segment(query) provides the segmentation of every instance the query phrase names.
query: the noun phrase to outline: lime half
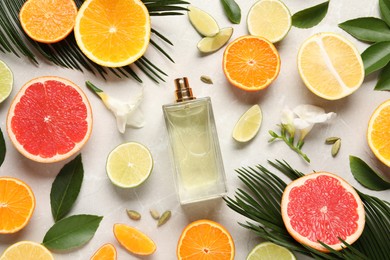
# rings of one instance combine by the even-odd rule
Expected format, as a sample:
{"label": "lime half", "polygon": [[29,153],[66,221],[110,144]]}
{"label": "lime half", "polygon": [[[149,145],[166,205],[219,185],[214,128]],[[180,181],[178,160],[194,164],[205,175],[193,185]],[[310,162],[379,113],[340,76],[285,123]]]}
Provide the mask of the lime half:
{"label": "lime half", "polygon": [[190,21],[193,26],[198,32],[200,35],[210,37],[216,35],[219,31],[219,27],[216,21],[211,15],[204,11],[194,6],[190,5],[188,7],[188,16]]}
{"label": "lime half", "polygon": [[106,166],[107,175],[113,184],[119,187],[126,188],[131,188],[136,187],[143,183],[147,179],[151,173],[153,168],[153,160],[152,156],[150,152],[146,147],[141,144],[134,142],[127,142],[129,143],[124,143],[118,146],[113,150],[112,150],[108,156]]}
{"label": "lime half", "polygon": [[262,112],[258,104],[254,105],[245,112],[240,118],[236,124],[233,130],[233,134],[232,135],[235,140],[239,142],[247,142],[254,138],[258,132],[260,128],[262,120]]}
{"label": "lime half", "polygon": [[252,249],[252,250],[248,255],[246,259],[247,260],[294,260],[296,259],[294,255],[291,251],[284,247],[278,245],[271,242],[263,242],[258,245]]}
{"label": "lime half", "polygon": [[0,59],[0,103],[4,101],[10,94],[12,90],[13,86],[13,76],[12,72],[8,66],[2,61]]}
{"label": "lime half", "polygon": [[209,37],[205,37],[200,40],[197,45],[198,50],[203,53],[208,53],[213,52],[218,50],[222,47],[228,42],[231,37],[233,33],[233,29],[232,27],[228,27],[220,30],[215,36]]}
{"label": "lime half", "polygon": [[264,37],[273,43],[277,42],[283,39],[288,33],[291,27],[292,23],[291,15],[289,10],[284,3],[278,0],[260,0],[254,4],[251,8],[248,13],[247,20],[247,24],[248,30],[251,35]]}

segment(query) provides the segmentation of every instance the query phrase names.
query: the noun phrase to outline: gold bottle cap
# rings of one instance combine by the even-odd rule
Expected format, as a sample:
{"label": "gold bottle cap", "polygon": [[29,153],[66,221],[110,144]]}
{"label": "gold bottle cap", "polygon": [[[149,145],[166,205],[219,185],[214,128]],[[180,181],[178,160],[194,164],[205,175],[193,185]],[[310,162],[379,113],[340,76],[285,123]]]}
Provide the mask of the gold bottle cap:
{"label": "gold bottle cap", "polygon": [[192,90],[189,85],[189,83],[187,77],[182,77],[184,78],[178,78],[174,80],[176,89],[176,102],[180,102],[190,100],[196,99],[195,98],[193,95]]}

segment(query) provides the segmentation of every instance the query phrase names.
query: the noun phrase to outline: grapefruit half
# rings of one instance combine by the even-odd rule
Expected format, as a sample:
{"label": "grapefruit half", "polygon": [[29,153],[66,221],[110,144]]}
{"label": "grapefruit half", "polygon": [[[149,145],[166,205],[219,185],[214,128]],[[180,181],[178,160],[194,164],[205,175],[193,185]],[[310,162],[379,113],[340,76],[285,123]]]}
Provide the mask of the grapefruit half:
{"label": "grapefruit half", "polygon": [[338,239],[340,238],[350,244],[356,241],[360,236],[364,228],[365,220],[365,213],[362,201],[352,186],[351,186],[343,179],[333,174],[325,172],[319,172],[306,175],[290,183],[286,188],[283,193],[281,205],[281,212],[284,223],[290,235],[300,243],[306,245],[323,252],[329,251],[319,243],[319,240],[335,250],[340,250],[346,246]]}
{"label": "grapefruit half", "polygon": [[9,109],[7,117],[7,131],[12,142],[16,149],[26,157],[37,162],[50,163],[64,160],[79,151],[89,138],[92,128],[92,111],[87,97],[79,87],[70,81],[59,77],[46,76],[33,79],[24,85],[15,97]]}

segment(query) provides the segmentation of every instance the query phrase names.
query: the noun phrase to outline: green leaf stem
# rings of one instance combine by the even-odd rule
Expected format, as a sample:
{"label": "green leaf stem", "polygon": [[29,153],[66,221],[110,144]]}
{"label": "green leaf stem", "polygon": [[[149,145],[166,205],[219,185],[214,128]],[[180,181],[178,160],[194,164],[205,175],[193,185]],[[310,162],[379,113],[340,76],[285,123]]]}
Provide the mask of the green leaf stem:
{"label": "green leaf stem", "polygon": [[103,217],[99,216],[91,215],[75,215],[63,219],[54,224],[48,231],[45,235],[42,244],[50,250],[68,250],[76,248],[81,246],[88,242],[94,235]]}
{"label": "green leaf stem", "polygon": [[6,146],[4,137],[1,128],[0,131],[0,167],[4,161],[6,153]]}
{"label": "green leaf stem", "polygon": [[60,172],[56,177],[52,185],[50,196],[51,208],[52,214],[55,221],[56,222],[64,217],[71,209],[78,196],[82,183],[84,174],[81,155],[80,154],[62,168]]}
{"label": "green leaf stem", "polygon": [[361,159],[357,157],[353,156],[349,156],[350,166],[351,171],[355,179],[361,184],[367,188],[373,190],[383,190],[390,189],[390,183],[384,180],[384,179],[380,174],[375,171],[366,163]]}
{"label": "green leaf stem", "polygon": [[376,85],[374,89],[380,91],[390,91],[390,63],[388,63],[381,71],[378,77],[378,80]]}
{"label": "green leaf stem", "polygon": [[382,20],[378,18],[374,17],[362,17],[360,18],[352,19],[339,24],[339,27],[359,40],[363,41],[372,42],[390,41],[390,29],[388,25]]}
{"label": "green leaf stem", "polygon": [[388,26],[390,26],[390,0],[379,0],[379,4],[381,16],[383,20],[387,23]]}
{"label": "green leaf stem", "polygon": [[390,41],[385,41],[383,42],[379,42],[371,45],[361,54],[364,65],[365,71],[365,75],[369,75],[371,73],[381,69],[387,65],[390,61]]}
{"label": "green leaf stem", "polygon": [[241,20],[241,10],[238,4],[233,0],[221,0],[224,8],[225,13],[230,21],[235,24],[239,24]]}
{"label": "green leaf stem", "polygon": [[329,2],[330,1],[327,1],[322,3],[308,8],[300,11],[296,13],[292,16],[292,25],[299,28],[310,28],[320,23],[326,15],[328,10]]}

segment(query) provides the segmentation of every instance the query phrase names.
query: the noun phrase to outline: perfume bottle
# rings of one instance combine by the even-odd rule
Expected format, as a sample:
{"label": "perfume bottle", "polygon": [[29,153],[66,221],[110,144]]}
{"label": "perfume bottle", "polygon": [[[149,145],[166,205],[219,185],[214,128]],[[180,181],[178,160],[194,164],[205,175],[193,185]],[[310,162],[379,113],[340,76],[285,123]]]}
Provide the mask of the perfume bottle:
{"label": "perfume bottle", "polygon": [[211,199],[223,196],[226,192],[226,181],[212,107],[211,100],[207,97],[196,99],[193,95],[187,77],[175,79],[176,95],[176,103],[167,105],[163,105],[163,111],[168,134],[172,160],[174,165],[174,172],[176,188],[179,196],[180,203],[184,204]]}

